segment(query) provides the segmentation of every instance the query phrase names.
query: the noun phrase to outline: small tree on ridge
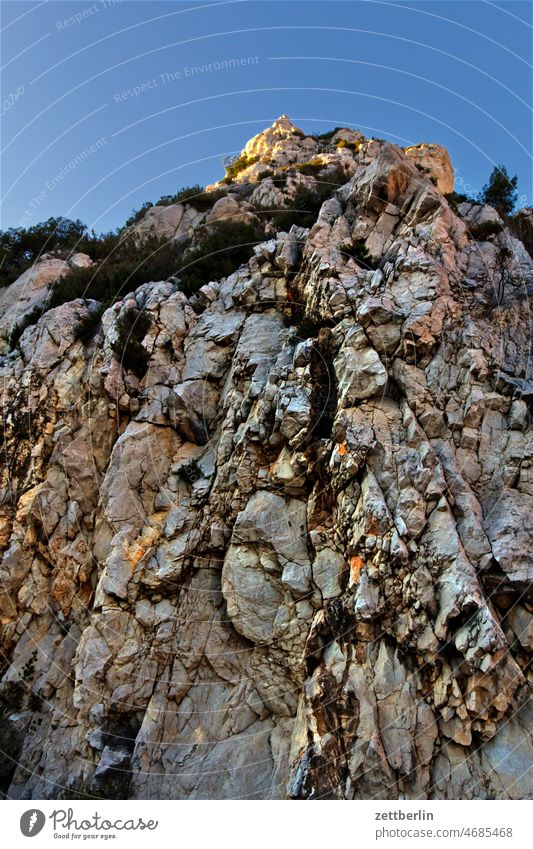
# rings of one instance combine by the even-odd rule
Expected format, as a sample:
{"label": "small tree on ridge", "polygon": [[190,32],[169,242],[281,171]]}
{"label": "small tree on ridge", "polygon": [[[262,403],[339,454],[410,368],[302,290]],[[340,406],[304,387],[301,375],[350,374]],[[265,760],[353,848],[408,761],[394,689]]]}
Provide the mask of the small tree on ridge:
{"label": "small tree on ridge", "polygon": [[518,198],[517,185],[518,179],[516,175],[511,178],[504,165],[499,165],[494,167],[489,179],[488,183],[483,186],[479,198],[480,202],[488,204],[494,207],[498,212],[504,216],[510,215],[513,211]]}

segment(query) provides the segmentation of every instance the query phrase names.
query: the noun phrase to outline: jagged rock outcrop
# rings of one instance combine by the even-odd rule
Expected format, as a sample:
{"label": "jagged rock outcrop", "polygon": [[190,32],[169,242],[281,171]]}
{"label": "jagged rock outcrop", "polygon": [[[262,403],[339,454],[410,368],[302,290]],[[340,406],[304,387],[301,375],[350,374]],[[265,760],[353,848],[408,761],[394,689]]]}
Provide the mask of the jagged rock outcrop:
{"label": "jagged rock outcrop", "polygon": [[123,239],[132,238],[134,243],[138,244],[154,236],[164,239],[185,242],[193,235],[195,228],[199,227],[206,217],[205,212],[197,211],[192,203],[175,203],[167,205],[158,205],[150,207],[141,219],[124,230]]}
{"label": "jagged rock outcrop", "polygon": [[[267,236],[246,265],[187,298],[175,280],[148,282],[108,309],[92,341],[79,340],[74,328],[98,306],[82,298],[47,311],[2,361],[4,467],[0,516],[3,679],[1,741],[8,736],[10,767],[1,771],[4,793],[15,798],[91,796],[147,798],[524,798],[530,794],[527,653],[531,649],[533,449],[529,306],[533,261],[524,246],[501,222],[478,241],[474,228],[498,216],[492,209],[465,204],[455,214],[443,194],[454,186],[449,156],[436,144],[403,149],[342,129],[324,142],[304,135],[284,116],[245,146],[245,156],[259,159],[240,172],[211,212],[267,220]],[[299,183],[322,188],[334,168],[345,180],[332,184],[312,227],[279,231],[264,210],[287,203]],[[113,347],[125,309],[149,318],[142,344],[150,358],[143,377],[125,368]],[[160,233],[171,239],[194,226],[195,214],[183,208],[166,214]],[[140,239],[162,220],[154,207],[136,227]],[[290,169],[318,156],[314,175]]]}
{"label": "jagged rock outcrop", "polygon": [[9,343],[10,337],[17,326],[23,324],[26,318],[32,314],[36,314],[44,307],[49,296],[52,283],[59,278],[70,273],[72,269],[83,268],[91,265],[90,257],[82,253],[74,253],[66,260],[45,255],[36,264],[21,275],[14,283],[0,291],[0,354],[5,354],[9,349]]}

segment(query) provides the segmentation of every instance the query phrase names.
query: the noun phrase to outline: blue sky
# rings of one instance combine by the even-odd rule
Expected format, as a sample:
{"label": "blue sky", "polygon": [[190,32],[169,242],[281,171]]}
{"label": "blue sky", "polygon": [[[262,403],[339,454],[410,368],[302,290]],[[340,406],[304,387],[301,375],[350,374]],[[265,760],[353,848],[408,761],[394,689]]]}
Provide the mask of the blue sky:
{"label": "blue sky", "polygon": [[531,4],[527,2],[489,2],[458,0],[395,3],[372,0],[269,2],[164,2],[140,0],[25,3],[21,0],[4,0],[2,7],[2,228],[34,224],[53,215],[77,216],[98,231],[117,227],[141,204],[186,185],[211,183],[223,175],[222,157],[240,150],[246,141],[284,112],[306,132],[321,132],[340,124],[404,145],[434,140],[449,148],[456,170],[456,189],[479,190],[495,162],[518,174],[522,205],[533,203],[531,156]]}

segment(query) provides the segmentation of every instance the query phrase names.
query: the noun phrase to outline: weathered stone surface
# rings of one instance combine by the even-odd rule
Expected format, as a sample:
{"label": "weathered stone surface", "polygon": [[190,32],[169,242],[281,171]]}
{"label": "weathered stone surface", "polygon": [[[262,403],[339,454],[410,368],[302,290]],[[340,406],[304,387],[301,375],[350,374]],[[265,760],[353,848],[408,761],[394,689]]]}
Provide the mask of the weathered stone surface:
{"label": "weathered stone surface", "polygon": [[[533,503],[532,385],[528,305],[533,267],[516,226],[476,243],[476,226],[500,222],[495,210],[468,202],[455,215],[444,196],[454,185],[448,154],[436,144],[403,149],[344,128],[323,139],[306,137],[284,116],[249,142],[244,153],[259,160],[240,172],[207,214],[190,203],[153,207],[129,231],[138,242],[153,234],[183,241],[229,217],[246,224],[256,212],[269,229],[248,262],[225,279],[204,281],[190,298],[173,281],[147,282],[105,311],[99,331],[88,345],[77,339],[76,328],[100,307],[95,301],[79,299],[45,312],[6,353],[13,318],[44,301],[54,276],[68,272],[66,261],[47,258],[0,294],[1,375],[3,414],[0,519],[0,620],[3,657],[1,741],[18,765],[0,770],[0,791],[16,799],[88,796],[177,799],[190,798],[481,799],[530,797],[526,773],[532,757],[527,710],[528,658],[532,643],[531,550]],[[345,184],[331,189],[312,227],[277,233],[271,210],[289,202],[299,187],[316,188],[316,177],[293,167],[314,159],[310,172],[345,174]],[[126,369],[112,349],[126,309],[145,310],[152,324],[142,343],[150,360],[143,378]],[[511,245],[515,262],[503,304],[491,297],[501,246]]]}
{"label": "weathered stone surface", "polygon": [[136,244],[140,243],[153,236],[169,240],[185,240],[193,234],[195,228],[203,222],[206,216],[205,212],[199,212],[195,209],[194,200],[190,203],[185,204],[177,203],[166,205],[158,205],[150,207],[139,221],[124,230],[124,239],[132,238]]}
{"label": "weathered stone surface", "polygon": [[219,199],[213,206],[207,215],[206,220],[206,224],[211,225],[221,221],[225,221],[236,224],[249,224],[258,221],[257,216],[253,214],[253,207],[249,204],[245,202],[240,202],[234,197],[230,195]]}
{"label": "weathered stone surface", "polygon": [[376,351],[369,343],[362,327],[356,324],[346,330],[341,348],[335,362],[335,368],[338,379],[339,400],[342,407],[354,407],[358,401],[383,393],[387,380],[387,372]]}
{"label": "weathered stone surface", "polygon": [[527,250],[529,255],[533,257],[533,209],[529,206],[518,211],[511,221],[511,230],[517,237]]}
{"label": "weathered stone surface", "polygon": [[0,290],[0,354],[7,353],[9,337],[14,328],[19,324],[23,323],[24,319],[39,308],[43,307],[49,294],[52,283],[59,278],[69,273],[72,269],[85,267],[92,262],[86,254],[75,253],[68,260],[46,257],[37,262],[19,277],[13,284]]}
{"label": "weathered stone surface", "polygon": [[442,194],[446,194],[452,192],[454,188],[454,176],[452,164],[448,152],[444,147],[434,144],[420,144],[415,146],[406,148],[405,152],[408,157],[414,160],[415,164],[420,167],[421,172],[433,182]]}

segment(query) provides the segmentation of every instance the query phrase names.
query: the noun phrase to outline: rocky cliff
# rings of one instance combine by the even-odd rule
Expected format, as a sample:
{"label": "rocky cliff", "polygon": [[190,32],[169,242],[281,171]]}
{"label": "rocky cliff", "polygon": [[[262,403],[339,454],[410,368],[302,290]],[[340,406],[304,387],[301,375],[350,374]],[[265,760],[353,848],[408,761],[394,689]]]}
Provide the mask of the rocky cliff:
{"label": "rocky cliff", "polygon": [[[454,199],[452,165],[445,149],[426,143],[406,150],[343,128],[321,138],[307,137],[284,116],[249,142],[213,192],[211,209],[188,202],[154,207],[128,231],[140,243],[153,233],[180,244],[225,221],[262,223],[266,234],[247,263],[222,279],[207,279],[189,296],[180,289],[180,271],[166,281],[147,281],[98,316],[95,300],[79,298],[44,312],[7,350],[10,327],[36,301],[44,305],[51,281],[88,257],[46,258],[1,294],[3,469],[0,527],[2,656],[0,739],[2,791],[11,798],[507,798],[527,797],[532,750],[527,731],[527,660],[531,642],[533,483],[531,324],[532,257],[492,208]],[[137,328],[148,367],[137,371],[116,353],[125,317]],[[284,230],[276,224],[275,210],[291,209],[295,221]],[[316,196],[319,204],[298,210],[294,200]],[[96,315],[93,335],[76,331]]]}

